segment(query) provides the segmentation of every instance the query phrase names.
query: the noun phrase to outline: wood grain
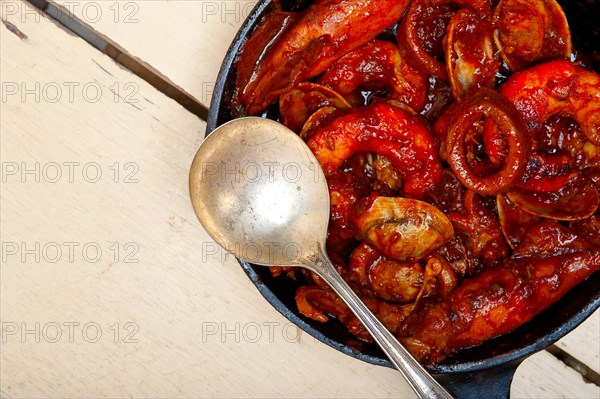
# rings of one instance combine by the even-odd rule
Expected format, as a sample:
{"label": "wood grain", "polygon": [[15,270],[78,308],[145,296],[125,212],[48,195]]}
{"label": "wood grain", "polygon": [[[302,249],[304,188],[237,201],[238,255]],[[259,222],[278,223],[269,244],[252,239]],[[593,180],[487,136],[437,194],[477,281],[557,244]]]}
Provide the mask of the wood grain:
{"label": "wood grain", "polygon": [[557,342],[557,345],[576,359],[592,369],[597,373],[600,373],[600,310],[598,310],[573,331]]}
{"label": "wood grain", "polygon": [[[600,398],[600,387],[591,383],[584,382],[580,374],[559,361],[546,351],[542,351],[527,359],[522,363],[515,374],[511,388],[511,398],[572,398],[576,397],[595,398]],[[575,381],[576,385],[569,385]]]}
{"label": "wood grain", "polygon": [[174,83],[189,93],[204,105],[209,106],[217,74],[224,56],[239,27],[254,7],[256,0],[176,0],[130,1],[126,0],[104,1],[87,0],[79,1],[60,0],[53,2],[64,6],[64,12],[78,18],[128,51],[154,67]]}

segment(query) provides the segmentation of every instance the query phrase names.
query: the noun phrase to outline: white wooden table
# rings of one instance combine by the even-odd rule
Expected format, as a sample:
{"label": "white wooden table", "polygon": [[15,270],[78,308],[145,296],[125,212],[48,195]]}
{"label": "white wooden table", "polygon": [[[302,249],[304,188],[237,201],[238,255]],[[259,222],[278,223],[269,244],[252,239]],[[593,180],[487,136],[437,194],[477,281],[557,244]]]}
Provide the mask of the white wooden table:
{"label": "white wooden table", "polygon": [[[29,4],[18,0],[1,0],[0,5],[1,107],[0,111],[1,217],[0,321],[3,328],[0,345],[0,396],[8,398],[145,397],[304,397],[411,397],[415,396],[396,372],[354,360],[314,340],[284,319],[260,295],[231,256],[218,249],[197,222],[188,199],[187,179],[190,162],[204,135],[205,122]],[[208,107],[217,70],[229,43],[254,3],[250,1],[63,1],[72,12],[62,16],[81,21],[107,41],[143,61],[176,88]],[[513,397],[555,397],[600,398],[600,387],[584,381],[579,373],[544,350],[528,359],[519,367],[512,386]],[[558,343],[560,348],[596,372],[600,372],[600,317],[598,313]]]}

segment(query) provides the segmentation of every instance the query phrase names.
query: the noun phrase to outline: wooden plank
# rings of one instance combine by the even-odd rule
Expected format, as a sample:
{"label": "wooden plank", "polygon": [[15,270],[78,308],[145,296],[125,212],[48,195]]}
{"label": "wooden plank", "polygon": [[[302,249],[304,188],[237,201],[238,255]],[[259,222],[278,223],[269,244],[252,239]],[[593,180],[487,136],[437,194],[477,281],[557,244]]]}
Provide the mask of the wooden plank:
{"label": "wooden plank", "polygon": [[518,368],[511,386],[511,398],[523,398],[600,398],[600,387],[591,383],[583,381],[581,375],[571,368],[568,367],[546,351],[542,351],[525,360]]}
{"label": "wooden plank", "polygon": [[135,2],[127,0],[104,1],[86,0],[78,1],[60,0],[52,2],[64,6],[63,14],[75,16],[131,53],[151,65],[180,87],[184,89],[203,104],[209,105],[215,82],[222,60],[237,31],[256,3],[256,0],[196,0],[192,1],[178,0],[174,1],[162,0]]}
{"label": "wooden plank", "polygon": [[600,310],[598,310],[573,331],[556,343],[559,347],[584,364],[589,367],[597,373],[600,373]]}

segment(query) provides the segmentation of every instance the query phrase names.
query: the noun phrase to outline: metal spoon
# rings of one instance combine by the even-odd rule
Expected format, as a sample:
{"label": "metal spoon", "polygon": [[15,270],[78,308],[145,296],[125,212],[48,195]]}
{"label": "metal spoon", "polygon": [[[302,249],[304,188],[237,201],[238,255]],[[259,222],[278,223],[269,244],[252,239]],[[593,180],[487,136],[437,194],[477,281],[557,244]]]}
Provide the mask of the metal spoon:
{"label": "metal spoon", "polygon": [[322,169],[306,144],[293,132],[277,122],[257,117],[235,119],[219,127],[201,144],[192,164],[190,174],[190,190],[193,207],[201,223],[212,238],[229,252],[251,263],[267,266],[293,266],[304,267],[316,273],[324,279],[361,321],[395,366],[421,398],[451,398],[450,394],[423,368],[371,312],[340,276],[328,258],[324,249],[330,209],[328,188]]}

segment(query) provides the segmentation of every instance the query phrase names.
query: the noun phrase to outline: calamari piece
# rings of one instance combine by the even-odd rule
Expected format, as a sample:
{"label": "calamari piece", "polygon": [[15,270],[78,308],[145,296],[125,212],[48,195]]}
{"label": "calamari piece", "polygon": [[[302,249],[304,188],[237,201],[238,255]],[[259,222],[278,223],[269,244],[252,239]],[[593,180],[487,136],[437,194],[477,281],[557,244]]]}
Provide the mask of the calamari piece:
{"label": "calamari piece", "polygon": [[478,195],[471,190],[467,190],[463,197],[463,205],[464,209],[462,213],[455,212],[449,213],[448,216],[455,228],[457,232],[461,233],[465,240],[466,245],[474,255],[480,258],[484,266],[488,267],[500,264],[509,254],[508,247],[501,232],[499,219],[493,209],[493,204],[484,204],[484,198]]}
{"label": "calamari piece", "polygon": [[[508,190],[520,176],[526,164],[527,156],[529,152],[529,141],[526,130],[519,115],[512,104],[493,90],[482,88],[477,93],[457,104],[448,126],[447,138],[445,144],[448,162],[456,176],[463,185],[479,194],[494,195]],[[476,128],[484,123],[486,118],[491,120],[497,127],[496,131],[506,143],[507,152],[503,164],[486,173],[479,172],[473,168],[477,155],[465,143],[466,139],[477,134]]]}
{"label": "calamari piece", "polygon": [[388,257],[402,261],[410,261],[422,258],[441,246],[453,236],[454,232],[452,224],[446,215],[434,206],[425,202],[408,198],[371,196],[361,201],[356,208],[356,214],[353,219],[354,224],[364,239]]}
{"label": "calamari piece", "polygon": [[444,59],[443,40],[446,34],[448,23],[457,10],[463,8],[470,8],[484,15],[490,11],[490,4],[488,0],[413,0],[397,31],[397,41],[403,53],[412,65],[424,73],[438,77],[448,82],[448,74],[446,70]]}
{"label": "calamari piece", "polygon": [[[329,320],[328,314],[332,315],[347,327],[349,332],[364,341],[373,342],[372,338],[368,332],[361,323],[342,300],[329,288],[310,286],[303,286],[298,289],[295,297],[299,312],[303,315],[310,318],[321,322],[325,322]],[[357,288],[355,290],[361,299],[388,330],[394,333],[412,309],[403,305],[394,304],[375,298],[367,291],[364,292]]]}
{"label": "calamari piece", "polygon": [[[332,290],[325,287],[309,286],[302,286],[297,291],[295,297],[299,312],[305,316],[320,322],[327,322],[330,318],[323,312],[333,313],[332,310],[339,306],[336,301],[341,302],[341,301]],[[337,312],[339,317],[341,312]],[[316,302],[318,305],[314,306]]]}
{"label": "calamari piece", "polygon": [[438,77],[448,82],[448,75],[443,61],[444,55],[442,42],[448,22],[454,12],[450,4],[444,3],[434,5],[424,0],[414,0],[411,4],[408,11],[402,20],[397,33],[397,41],[406,57],[414,66],[424,73]]}
{"label": "calamari piece", "polygon": [[294,84],[313,78],[326,70],[331,64],[350,51],[368,42],[384,30],[399,21],[410,0],[318,0],[307,9],[294,17],[293,21],[283,28],[280,34],[263,43],[251,42],[259,51],[244,47],[237,61],[238,69],[235,92],[233,98],[233,107],[239,115],[255,115],[264,109]]}

